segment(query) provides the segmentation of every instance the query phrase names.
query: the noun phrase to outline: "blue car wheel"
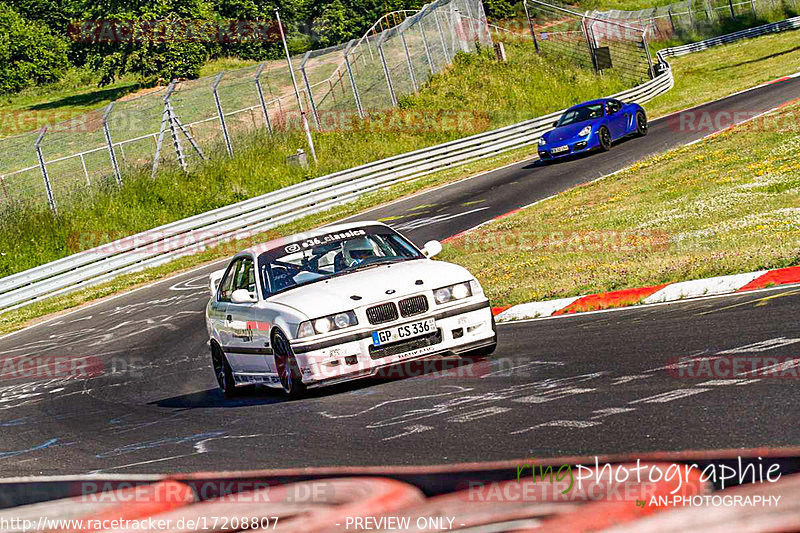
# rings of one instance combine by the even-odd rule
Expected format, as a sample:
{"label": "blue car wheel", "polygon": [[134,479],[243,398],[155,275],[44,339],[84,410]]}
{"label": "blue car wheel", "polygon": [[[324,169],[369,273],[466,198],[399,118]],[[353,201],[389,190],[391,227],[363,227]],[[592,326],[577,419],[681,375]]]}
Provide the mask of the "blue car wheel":
{"label": "blue car wheel", "polygon": [[647,135],[648,130],[648,126],[647,119],[643,111],[638,111],[636,115],[636,132],[638,136],[643,136]]}
{"label": "blue car wheel", "polygon": [[612,140],[610,132],[607,127],[601,126],[598,131],[598,136],[599,146],[602,151],[609,151],[611,148]]}

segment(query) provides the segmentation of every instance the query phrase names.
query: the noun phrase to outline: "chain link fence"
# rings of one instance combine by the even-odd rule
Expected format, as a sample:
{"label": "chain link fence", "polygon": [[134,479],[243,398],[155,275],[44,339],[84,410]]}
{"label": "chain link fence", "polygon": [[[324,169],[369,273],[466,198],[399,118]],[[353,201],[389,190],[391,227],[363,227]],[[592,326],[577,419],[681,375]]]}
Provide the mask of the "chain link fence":
{"label": "chain link fence", "polygon": [[525,0],[524,4],[528,25],[528,31],[517,35],[532,40],[538,52],[557,57],[597,72],[612,72],[631,85],[639,84],[654,77],[653,63],[644,30],[636,26],[577,12],[568,6],[549,3],[538,0]]}
{"label": "chain link fence", "polygon": [[711,32],[726,21],[742,17],[748,17],[762,21],[774,21],[797,13],[800,6],[800,0],[686,0],[664,6],[636,11],[611,10],[607,11],[594,11],[590,13],[593,17],[616,21],[644,29],[647,33],[647,37],[655,41],[665,41],[673,38],[676,34],[703,35]]}
{"label": "chain link fence", "polygon": [[[433,74],[445,68],[459,51],[470,52],[492,44],[481,0],[437,0],[416,11],[399,11],[385,15],[359,39],[340,45],[291,56],[291,69],[287,60],[275,60],[194,80],[182,81],[117,100],[106,108],[17,137],[0,139],[0,207],[18,202],[48,202],[53,210],[72,201],[81,201],[98,186],[120,184],[127,172],[155,172],[160,165],[179,165],[185,168],[207,158],[209,154],[223,150],[234,156],[237,137],[255,130],[280,131],[300,130],[304,111],[313,130],[322,131],[344,127],[347,122],[395,107],[403,96],[419,90]],[[295,74],[298,87],[296,94],[291,75]]]}

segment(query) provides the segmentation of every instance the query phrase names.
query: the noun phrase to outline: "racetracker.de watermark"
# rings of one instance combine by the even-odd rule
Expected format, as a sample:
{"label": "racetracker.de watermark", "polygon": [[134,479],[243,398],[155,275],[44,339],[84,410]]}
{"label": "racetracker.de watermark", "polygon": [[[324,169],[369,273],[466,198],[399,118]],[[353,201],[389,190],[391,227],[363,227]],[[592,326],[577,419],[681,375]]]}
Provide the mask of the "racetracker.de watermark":
{"label": "racetracker.de watermark", "polygon": [[666,232],[654,230],[620,231],[607,230],[563,231],[540,232],[525,230],[514,230],[505,232],[469,233],[460,237],[459,242],[467,251],[500,252],[508,250],[522,250],[549,253],[597,252],[663,251],[669,247],[670,237]]}
{"label": "racetracker.de watermark", "polygon": [[275,21],[237,20],[214,20],[192,19],[165,20],[99,19],[75,21],[69,24],[67,31],[69,37],[75,42],[95,44],[102,43],[183,42],[212,43],[277,42],[280,38],[279,29]]}
{"label": "racetracker.de watermark", "polygon": [[683,133],[695,133],[710,134],[736,126],[747,131],[766,132],[777,132],[800,131],[800,110],[791,110],[781,113],[775,113],[765,114],[763,110],[741,109],[723,109],[721,110],[688,110],[673,114],[667,117],[667,126],[671,131]]}
{"label": "racetracker.de watermark", "polygon": [[726,355],[714,355],[716,356],[695,358],[689,357],[671,358],[667,367],[669,375],[676,378],[687,379],[746,379],[781,378],[796,379],[800,378],[800,358],[784,356]]}
{"label": "racetracker.de watermark", "polygon": [[8,356],[0,359],[0,379],[15,379],[19,378],[34,379],[63,378],[86,379],[101,376],[106,370],[105,365],[101,359],[95,356],[63,356],[39,355],[37,356]]}

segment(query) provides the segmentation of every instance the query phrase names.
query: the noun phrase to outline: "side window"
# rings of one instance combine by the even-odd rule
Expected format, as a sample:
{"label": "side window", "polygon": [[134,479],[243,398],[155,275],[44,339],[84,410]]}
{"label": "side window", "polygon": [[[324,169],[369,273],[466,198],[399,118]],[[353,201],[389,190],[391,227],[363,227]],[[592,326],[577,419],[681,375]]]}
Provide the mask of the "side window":
{"label": "side window", "polygon": [[257,293],[256,292],[255,271],[253,259],[249,258],[243,258],[238,265],[236,272],[233,290],[244,289],[253,294]]}
{"label": "side window", "polygon": [[230,265],[224,277],[220,283],[219,290],[218,301],[228,302],[234,289],[234,283],[237,271],[243,260],[239,259]]}

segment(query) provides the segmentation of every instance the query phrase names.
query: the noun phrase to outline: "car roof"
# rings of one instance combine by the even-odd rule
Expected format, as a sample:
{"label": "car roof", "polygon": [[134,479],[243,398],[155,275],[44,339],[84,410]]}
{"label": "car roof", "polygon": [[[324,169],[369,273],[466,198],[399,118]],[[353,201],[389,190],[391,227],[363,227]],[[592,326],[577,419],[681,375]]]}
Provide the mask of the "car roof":
{"label": "car roof", "polygon": [[586,101],[568,108],[568,110],[569,110],[582,107],[587,105],[596,104],[604,104],[610,100],[612,99],[608,98],[600,98],[602,99],[597,99]]}
{"label": "car roof", "polygon": [[372,220],[355,222],[334,224],[325,226],[308,231],[274,239],[266,242],[257,244],[236,254],[237,255],[251,254],[255,256],[272,249],[298,240],[310,238],[331,233],[345,231],[358,228],[377,225],[387,227],[387,225],[381,222]]}

